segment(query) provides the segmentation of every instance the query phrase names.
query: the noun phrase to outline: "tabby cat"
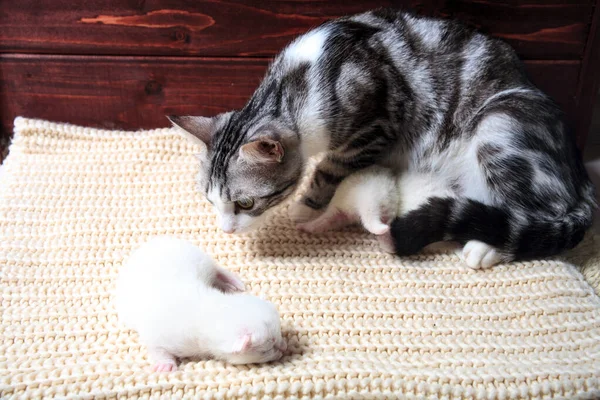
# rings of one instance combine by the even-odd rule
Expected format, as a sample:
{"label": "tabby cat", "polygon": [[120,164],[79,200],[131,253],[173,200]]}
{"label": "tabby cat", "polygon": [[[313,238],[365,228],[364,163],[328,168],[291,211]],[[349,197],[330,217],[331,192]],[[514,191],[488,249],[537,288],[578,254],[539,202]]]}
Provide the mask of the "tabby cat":
{"label": "tabby cat", "polygon": [[[432,174],[447,183],[440,194],[435,189],[422,194],[422,200],[391,222],[391,231],[397,255],[413,255],[429,243],[445,240],[460,241],[479,261],[487,263],[553,255],[580,242],[591,223],[595,201],[594,190],[564,120],[563,114],[556,104],[529,81],[515,52],[506,43],[479,33],[456,22],[416,16],[402,11],[383,9],[329,21],[293,41],[275,58],[265,77],[245,107],[210,118],[194,116],[170,116],[172,123],[206,145],[198,184],[217,211],[222,229],[229,233],[246,231],[257,225],[271,209],[294,193],[310,156],[326,151],[311,179],[310,186],[302,201],[292,208],[293,218],[300,223],[312,219],[327,206],[340,182],[355,171],[377,164],[405,173]],[[454,196],[445,196],[446,186],[453,188]]]}

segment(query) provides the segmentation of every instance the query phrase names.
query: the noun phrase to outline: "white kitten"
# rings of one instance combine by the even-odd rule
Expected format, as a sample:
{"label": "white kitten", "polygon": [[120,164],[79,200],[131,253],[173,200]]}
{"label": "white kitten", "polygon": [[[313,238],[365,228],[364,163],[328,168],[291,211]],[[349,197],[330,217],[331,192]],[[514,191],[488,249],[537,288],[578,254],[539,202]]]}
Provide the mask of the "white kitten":
{"label": "white kitten", "polygon": [[[445,186],[445,182],[433,175],[414,172],[404,172],[398,175],[389,168],[376,165],[354,173],[342,181],[325,211],[314,219],[297,225],[298,229],[312,233],[322,232],[355,223],[359,223],[369,232],[377,235],[384,250],[391,253],[395,252],[393,241],[389,233],[389,225],[395,217],[405,214],[421,205],[422,199],[430,197],[432,193],[446,197],[454,197],[451,189]],[[427,248],[445,248],[450,245],[442,245],[436,242]]]}
{"label": "white kitten", "polygon": [[354,223],[360,222],[365,229],[376,235],[385,235],[389,230],[389,223],[399,213],[400,200],[397,178],[390,169],[379,166],[372,166],[351,175],[342,181],[325,211],[314,219],[297,225],[298,229],[313,233],[336,229]]}
{"label": "white kitten", "polygon": [[261,363],[279,359],[287,346],[281,335],[279,314],[273,304],[252,295],[226,292],[244,291],[244,285],[234,274],[220,267],[206,254],[193,244],[184,240],[167,237],[156,237],[135,250],[120,271],[116,287],[116,307],[120,320],[128,327],[138,332],[141,342],[147,346],[150,358],[155,362],[153,371],[171,371],[176,369],[176,358],[193,357],[210,357],[220,359],[234,364]]}

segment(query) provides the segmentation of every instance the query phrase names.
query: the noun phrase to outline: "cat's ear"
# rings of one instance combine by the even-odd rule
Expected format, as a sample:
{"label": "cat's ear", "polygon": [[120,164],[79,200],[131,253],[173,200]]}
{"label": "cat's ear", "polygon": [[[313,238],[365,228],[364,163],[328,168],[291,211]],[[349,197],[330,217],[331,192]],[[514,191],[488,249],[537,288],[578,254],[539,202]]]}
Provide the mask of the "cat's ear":
{"label": "cat's ear", "polygon": [[250,349],[252,343],[251,342],[251,334],[249,333],[243,333],[236,341],[233,346],[232,351],[232,353],[237,354],[243,353]]}
{"label": "cat's ear", "polygon": [[284,149],[280,141],[267,138],[260,138],[245,144],[240,148],[240,157],[246,161],[252,163],[281,163],[284,156]]}
{"label": "cat's ear", "polygon": [[195,142],[202,142],[208,148],[210,145],[214,129],[214,122],[213,118],[198,116],[179,116],[171,115],[167,117],[174,126],[180,128],[179,132],[189,139]]}

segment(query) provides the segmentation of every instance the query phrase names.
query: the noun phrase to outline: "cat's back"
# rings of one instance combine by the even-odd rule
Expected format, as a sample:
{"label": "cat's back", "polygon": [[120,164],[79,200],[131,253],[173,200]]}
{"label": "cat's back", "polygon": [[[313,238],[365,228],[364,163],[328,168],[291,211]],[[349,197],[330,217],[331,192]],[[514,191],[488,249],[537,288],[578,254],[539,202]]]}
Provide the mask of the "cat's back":
{"label": "cat's back", "polygon": [[501,52],[512,58],[515,53],[509,45],[500,40],[484,34],[471,27],[457,20],[437,18],[418,15],[407,11],[387,8],[382,8],[371,11],[346,17],[331,21],[330,33],[353,33],[358,37],[367,38],[371,35],[375,36],[374,42],[384,43],[389,49],[398,50],[404,53],[418,58],[427,56],[428,58],[460,53],[466,54],[476,47],[486,51],[490,47],[501,47]]}
{"label": "cat's back", "polygon": [[[364,78],[376,79],[377,74],[387,74],[387,79],[400,85],[404,78],[406,85],[427,101],[432,94],[436,96],[446,96],[450,86],[465,87],[491,81],[497,82],[491,91],[485,90],[485,95],[510,87],[527,85],[528,81],[515,51],[505,42],[481,33],[459,21],[420,16],[403,10],[384,8],[331,20],[297,38],[280,53],[272,67],[271,73],[277,77],[294,75],[306,76],[309,82],[327,89],[327,82],[336,82],[335,90],[339,92],[347,88],[353,95],[369,86]],[[429,95],[421,93],[425,90],[419,86],[424,86]],[[382,69],[381,65],[390,65]]]}

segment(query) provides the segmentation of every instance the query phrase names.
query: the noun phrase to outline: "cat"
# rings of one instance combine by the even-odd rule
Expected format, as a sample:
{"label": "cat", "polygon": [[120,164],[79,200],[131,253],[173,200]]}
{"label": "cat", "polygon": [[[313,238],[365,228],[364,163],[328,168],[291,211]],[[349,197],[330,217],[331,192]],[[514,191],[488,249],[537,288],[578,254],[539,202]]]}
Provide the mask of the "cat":
{"label": "cat", "polygon": [[141,342],[147,346],[149,356],[154,362],[153,371],[162,372],[174,371],[177,367],[176,359],[188,357],[209,357],[223,360],[233,364],[263,363],[279,359],[288,346],[281,334],[279,314],[273,304],[254,296],[242,293],[244,285],[236,275],[220,267],[206,254],[190,242],[172,237],[156,237],[145,243],[133,252],[120,270],[115,292],[116,306],[119,318],[125,326],[138,332]]}
{"label": "cat", "polygon": [[509,45],[452,21],[417,16],[399,10],[381,9],[329,21],[292,41],[273,61],[261,83],[244,108],[212,117],[172,116],[168,119],[186,135],[205,145],[197,184],[215,208],[224,233],[241,233],[257,227],[274,207],[290,197],[298,185],[310,157],[325,152],[302,199],[291,208],[291,216],[298,224],[314,218],[325,209],[339,184],[350,174],[375,164],[402,171],[434,175],[452,189],[454,196],[447,196],[431,186],[418,203],[390,223],[396,253],[401,256],[412,255],[430,243],[446,240],[460,242],[478,254],[481,262],[490,253],[497,253],[503,261],[551,256],[578,244],[591,224],[593,211],[596,207],[594,190],[559,106],[529,81],[517,56]]}

